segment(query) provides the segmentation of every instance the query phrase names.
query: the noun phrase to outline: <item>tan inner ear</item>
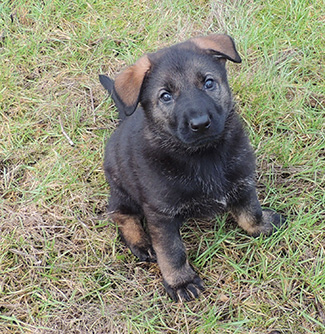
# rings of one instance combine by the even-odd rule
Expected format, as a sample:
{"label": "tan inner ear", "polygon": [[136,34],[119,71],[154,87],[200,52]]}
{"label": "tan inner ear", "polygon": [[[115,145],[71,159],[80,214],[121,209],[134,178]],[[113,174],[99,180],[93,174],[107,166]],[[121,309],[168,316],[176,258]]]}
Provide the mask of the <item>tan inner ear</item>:
{"label": "tan inner ear", "polygon": [[205,36],[192,38],[190,41],[191,41],[198,47],[202,49],[208,49],[220,52],[228,56],[232,59],[237,59],[238,55],[233,42],[231,38],[227,35],[221,34],[213,34],[211,35]]}
{"label": "tan inner ear", "polygon": [[146,54],[136,61],[134,65],[130,66],[121,73],[117,77],[115,81],[115,89],[118,95],[121,99],[127,106],[131,106],[137,103],[141,87],[144,77],[146,73],[150,68],[151,64]]}

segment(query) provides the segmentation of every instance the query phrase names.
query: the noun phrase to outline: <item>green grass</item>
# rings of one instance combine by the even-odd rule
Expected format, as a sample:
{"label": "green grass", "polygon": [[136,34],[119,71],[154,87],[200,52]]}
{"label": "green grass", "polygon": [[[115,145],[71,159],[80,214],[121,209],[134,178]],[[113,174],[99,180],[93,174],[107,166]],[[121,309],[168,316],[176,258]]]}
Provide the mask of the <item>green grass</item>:
{"label": "green grass", "polygon": [[[325,138],[324,47],[323,2],[314,0],[275,1],[184,1],[57,1],[4,0],[0,4],[0,320],[0,333],[267,333],[275,329],[285,333],[323,333],[325,329],[325,232]],[[157,265],[138,263],[117,237],[116,227],[107,218],[105,211],[109,189],[102,170],[104,143],[116,126],[116,111],[98,81],[98,73],[114,74],[143,54],[194,36],[214,32],[226,32],[233,36],[243,60],[243,64],[228,64],[229,77],[239,112],[244,120],[257,156],[259,196],[264,206],[273,208],[288,215],[288,228],[268,238],[251,238],[223,217],[211,222],[189,222],[182,231],[191,261],[205,281],[206,290],[200,299],[186,304],[172,303],[165,294]],[[62,132],[60,120],[65,131],[73,142],[72,147]]]}

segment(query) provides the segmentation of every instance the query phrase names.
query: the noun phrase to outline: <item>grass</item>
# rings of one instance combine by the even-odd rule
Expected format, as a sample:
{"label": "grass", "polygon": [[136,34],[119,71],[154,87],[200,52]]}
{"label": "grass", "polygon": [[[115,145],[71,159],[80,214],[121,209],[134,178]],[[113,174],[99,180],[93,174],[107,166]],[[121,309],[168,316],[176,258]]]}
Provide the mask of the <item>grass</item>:
{"label": "grass", "polygon": [[[238,0],[234,1],[112,1],[53,1],[5,0],[0,3],[0,314],[0,333],[269,333],[272,329],[284,333],[323,333],[325,329],[325,266],[324,259],[325,231],[325,178],[324,43],[323,4],[317,0],[267,1]],[[207,287],[201,299],[185,304],[172,303],[165,294],[157,266],[137,262],[117,237],[116,228],[105,216],[108,188],[102,170],[104,143],[116,126],[116,111],[98,81],[98,73],[113,74],[134,61],[142,54],[196,35],[224,31],[234,37],[243,60],[242,65],[228,64],[229,77],[239,111],[245,122],[257,155],[259,196],[264,206],[274,208],[288,216],[288,228],[268,238],[252,239],[222,216],[213,222],[195,221],[184,226],[183,234],[191,261],[200,273]],[[75,144],[70,145],[62,132],[60,120],[65,131]]]}

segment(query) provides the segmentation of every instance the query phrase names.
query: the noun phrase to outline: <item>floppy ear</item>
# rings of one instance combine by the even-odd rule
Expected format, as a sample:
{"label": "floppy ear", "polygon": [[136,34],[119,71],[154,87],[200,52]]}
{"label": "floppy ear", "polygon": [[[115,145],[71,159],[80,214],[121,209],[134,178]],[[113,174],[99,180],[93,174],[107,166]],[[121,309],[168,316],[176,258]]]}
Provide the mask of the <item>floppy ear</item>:
{"label": "floppy ear", "polygon": [[201,37],[197,37],[190,39],[196,46],[209,52],[218,57],[227,59],[232,61],[236,63],[240,63],[241,59],[235,47],[235,44],[233,40],[230,36],[223,34],[212,34],[210,35]]}
{"label": "floppy ear", "polygon": [[114,81],[107,76],[105,75],[101,75],[100,73],[99,78],[100,82],[102,85],[108,92],[111,96],[113,93],[114,85]]}
{"label": "floppy ear", "polygon": [[100,82],[105,89],[106,89],[113,100],[118,110],[119,114],[119,119],[122,120],[125,118],[126,114],[125,110],[125,106],[117,94],[114,88],[114,80],[105,75],[99,75],[99,78]]}
{"label": "floppy ear", "polygon": [[117,76],[114,85],[114,89],[119,99],[124,105],[124,111],[127,116],[130,116],[135,110],[139,101],[139,97],[143,81],[146,74],[149,71],[151,64],[146,54],[145,55],[138,59],[134,65],[130,66]]}

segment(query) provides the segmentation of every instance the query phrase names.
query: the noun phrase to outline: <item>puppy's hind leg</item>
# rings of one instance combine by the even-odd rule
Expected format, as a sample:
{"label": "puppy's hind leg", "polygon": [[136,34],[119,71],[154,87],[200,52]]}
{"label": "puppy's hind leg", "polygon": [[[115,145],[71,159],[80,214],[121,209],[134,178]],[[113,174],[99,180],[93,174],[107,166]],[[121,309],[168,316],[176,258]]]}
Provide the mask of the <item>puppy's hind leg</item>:
{"label": "puppy's hind leg", "polygon": [[281,226],[285,224],[285,218],[279,214],[272,210],[262,210],[259,201],[258,201],[255,188],[248,188],[231,204],[230,209],[231,212],[240,227],[241,227],[249,234],[255,237],[259,236],[261,234],[267,235],[271,235],[274,231],[278,230]]}
{"label": "puppy's hind leg", "polygon": [[139,258],[140,261],[152,262],[156,262],[156,255],[152,247],[150,238],[144,229],[143,224],[143,216],[139,207],[132,201],[128,195],[118,190],[116,186],[115,188],[112,181],[111,190],[111,196],[109,202],[108,210],[110,214],[111,219],[117,224],[120,237],[129,248],[134,255]]}
{"label": "puppy's hind leg", "polygon": [[112,220],[116,223],[118,227],[119,233],[122,239],[129,248],[134,255],[138,257],[140,261],[151,262],[156,262],[156,256],[151,244],[150,238],[144,230],[139,216],[130,214],[124,214],[114,211],[116,212],[111,213]]}

